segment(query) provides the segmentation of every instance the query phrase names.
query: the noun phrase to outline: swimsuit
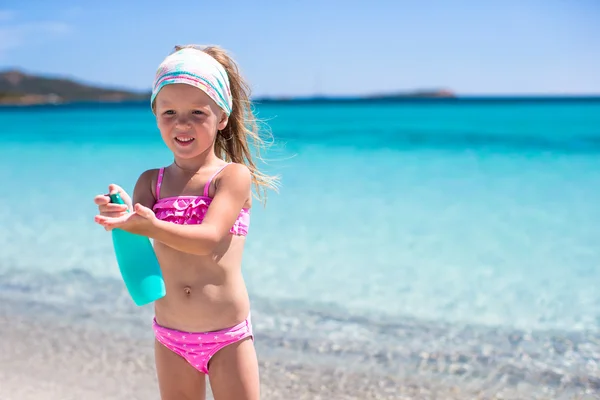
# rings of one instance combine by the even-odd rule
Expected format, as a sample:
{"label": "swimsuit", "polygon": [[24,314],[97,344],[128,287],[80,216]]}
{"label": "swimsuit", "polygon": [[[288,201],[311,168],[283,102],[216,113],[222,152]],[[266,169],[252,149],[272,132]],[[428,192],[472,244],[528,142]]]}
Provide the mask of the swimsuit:
{"label": "swimsuit", "polygon": [[[160,168],[156,186],[156,195],[157,201],[153,207],[156,217],[161,220],[172,222],[178,224],[201,224],[205,216],[212,199],[208,196],[210,184],[216,175],[229,165],[229,163],[218,169],[211,177],[205,185],[202,196],[179,196],[160,198],[160,193],[164,172],[164,168]],[[247,208],[242,208],[234,224],[229,232],[236,235],[246,236],[248,232],[250,217],[250,210]]]}
{"label": "swimsuit", "polygon": [[[153,328],[156,340],[169,349],[182,357],[195,368],[204,374],[208,374],[208,364],[212,356],[225,347],[248,337],[253,338],[252,324],[249,316],[244,321],[232,327],[217,331],[209,332],[185,332],[161,326],[153,319]],[[160,190],[164,174],[164,168],[160,168],[156,186],[156,204],[152,207],[158,219],[182,225],[201,224],[212,200],[208,195],[211,182],[229,163],[214,173],[205,185],[202,196],[179,196],[160,198]],[[250,217],[249,208],[243,208],[230,231],[233,235],[247,236]]]}
{"label": "swimsuit", "polygon": [[183,358],[196,369],[205,374],[209,374],[208,365],[211,357],[224,347],[242,340],[248,337],[253,338],[251,319],[249,314],[247,319],[240,323],[232,327],[217,331],[197,333],[193,332],[186,332],[168,328],[161,326],[156,323],[156,319],[153,320],[153,327],[157,341],[169,349]]}

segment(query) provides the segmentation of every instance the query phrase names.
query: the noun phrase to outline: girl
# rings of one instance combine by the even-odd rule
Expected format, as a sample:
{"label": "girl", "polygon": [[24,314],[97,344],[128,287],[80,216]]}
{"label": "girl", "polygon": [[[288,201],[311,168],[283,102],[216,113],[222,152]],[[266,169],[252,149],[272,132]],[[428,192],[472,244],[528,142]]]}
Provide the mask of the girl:
{"label": "girl", "polygon": [[108,230],[118,228],[153,239],[156,254],[162,268],[166,289],[166,296],[155,302],[155,316],[153,322],[155,337],[155,358],[160,392],[162,400],[204,399],[207,374],[215,400],[236,399],[259,399],[259,382],[258,365],[254,346],[248,295],[241,272],[242,253],[249,226],[252,202],[251,187],[253,182],[257,189],[276,188],[276,179],[260,173],[252,160],[248,138],[258,145],[262,144],[250,105],[248,87],[242,79],[235,64],[222,49],[215,47],[178,46],[158,67],[154,82],[151,103],[163,141],[173,153],[175,161],[169,166],[143,172],[136,183],[132,199],[117,185],[109,185],[109,194],[119,191],[126,205],[113,204],[107,195],[96,196],[95,201],[100,211],[94,220]]}

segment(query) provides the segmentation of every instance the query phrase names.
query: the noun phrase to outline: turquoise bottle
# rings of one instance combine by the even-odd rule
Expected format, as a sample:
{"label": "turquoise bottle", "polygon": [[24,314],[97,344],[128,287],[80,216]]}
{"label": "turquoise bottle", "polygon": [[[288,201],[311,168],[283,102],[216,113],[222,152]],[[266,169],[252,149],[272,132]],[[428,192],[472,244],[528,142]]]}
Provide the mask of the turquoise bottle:
{"label": "turquoise bottle", "polygon": [[[130,233],[121,229],[116,228],[111,231],[114,250],[122,278],[129,293],[134,302],[137,306],[141,306],[150,303],[163,297],[166,293],[165,285],[161,269],[152,245],[150,241],[147,237]],[[109,195],[112,203],[125,204],[120,195],[118,193]]]}

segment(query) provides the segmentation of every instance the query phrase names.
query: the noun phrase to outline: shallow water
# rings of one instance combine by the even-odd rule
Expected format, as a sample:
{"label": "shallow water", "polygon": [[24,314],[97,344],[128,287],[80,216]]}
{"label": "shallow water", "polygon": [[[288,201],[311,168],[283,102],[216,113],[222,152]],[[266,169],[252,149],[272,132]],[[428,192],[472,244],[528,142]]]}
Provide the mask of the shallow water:
{"label": "shallow water", "polygon": [[[600,103],[520,103],[479,104],[411,103],[391,104],[259,105],[259,116],[269,120],[276,144],[266,155],[268,172],[282,174],[281,194],[271,193],[266,207],[254,206],[243,272],[251,294],[257,331],[283,348],[339,361],[351,358],[396,373],[441,373],[475,381],[489,375],[521,382],[545,381],[576,386],[578,377],[596,378],[599,359],[600,295],[596,285],[600,278],[600,208]],[[50,307],[67,307],[83,320],[89,311],[107,309],[143,327],[151,316],[150,308],[134,309],[122,286],[108,234],[93,223],[93,197],[113,181],[130,189],[143,169],[169,164],[170,156],[160,141],[150,111],[142,106],[86,106],[0,109],[0,162],[5,190],[0,195],[0,243],[0,297],[24,304],[35,301]]]}

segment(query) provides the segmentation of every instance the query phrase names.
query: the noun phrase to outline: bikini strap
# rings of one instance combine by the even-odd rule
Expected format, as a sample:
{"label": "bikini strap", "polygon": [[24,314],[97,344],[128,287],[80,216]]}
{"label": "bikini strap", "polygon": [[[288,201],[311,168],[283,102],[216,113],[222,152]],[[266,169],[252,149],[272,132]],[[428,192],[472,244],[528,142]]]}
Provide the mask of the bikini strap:
{"label": "bikini strap", "polygon": [[222,167],[217,170],[211,177],[205,185],[204,190],[203,196],[206,197],[208,197],[210,185],[213,179],[226,167],[232,163],[227,163]]}
{"label": "bikini strap", "polygon": [[157,201],[160,197],[160,191],[162,183],[164,172],[164,167],[161,167],[159,170],[156,186],[155,193],[156,191],[156,199]]}

